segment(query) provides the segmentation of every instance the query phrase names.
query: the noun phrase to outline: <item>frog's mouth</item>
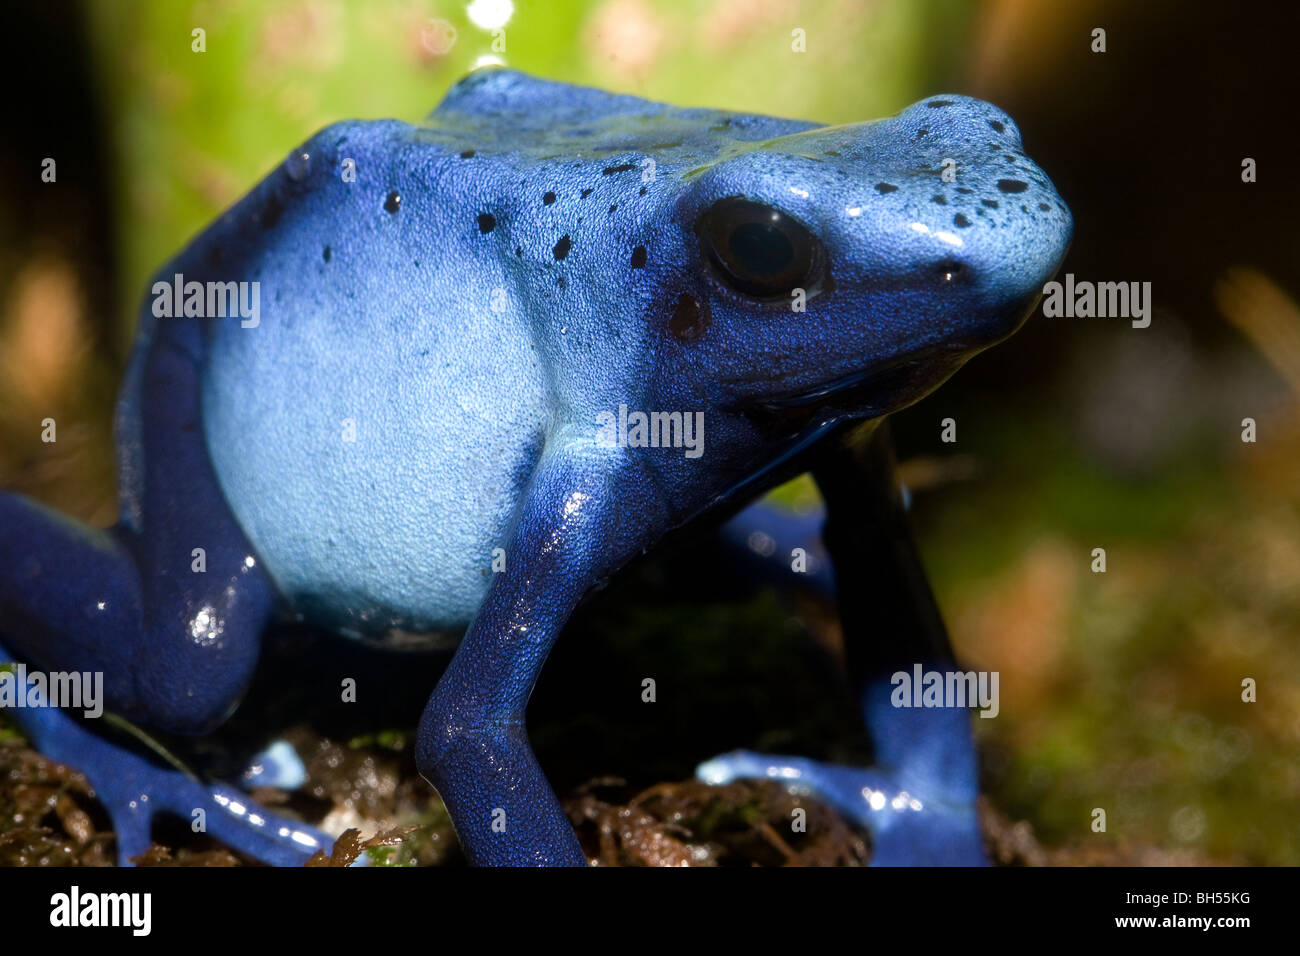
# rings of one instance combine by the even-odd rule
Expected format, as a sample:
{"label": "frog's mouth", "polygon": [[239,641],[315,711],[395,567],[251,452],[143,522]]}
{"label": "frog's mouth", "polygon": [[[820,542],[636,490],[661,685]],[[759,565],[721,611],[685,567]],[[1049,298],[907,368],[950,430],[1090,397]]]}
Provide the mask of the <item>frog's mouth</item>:
{"label": "frog's mouth", "polygon": [[781,414],[798,410],[825,409],[837,412],[842,416],[869,418],[886,414],[919,400],[952,375],[968,356],[958,349],[913,355],[838,377],[807,390],[767,396],[752,406],[758,413]]}

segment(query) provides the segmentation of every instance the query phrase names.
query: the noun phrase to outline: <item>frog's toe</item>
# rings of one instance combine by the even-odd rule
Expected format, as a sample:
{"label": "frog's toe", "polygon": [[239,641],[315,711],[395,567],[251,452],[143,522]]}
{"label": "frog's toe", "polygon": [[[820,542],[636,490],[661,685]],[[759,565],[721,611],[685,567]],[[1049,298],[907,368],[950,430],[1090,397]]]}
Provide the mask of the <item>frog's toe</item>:
{"label": "frog's toe", "polygon": [[280,738],[251,759],[242,776],[241,783],[246,788],[269,787],[287,790],[297,790],[305,784],[308,776],[306,766],[293,747],[286,741]]}
{"label": "frog's toe", "polygon": [[[316,828],[269,813],[252,802],[242,791],[222,784],[206,784],[174,767],[162,766],[89,730],[88,724],[49,704],[42,692],[26,679],[21,688],[21,699],[30,704],[5,711],[14,718],[35,747],[51,759],[73,767],[85,775],[115,826],[118,862],[123,866],[150,849],[154,820],[163,813],[189,823],[196,832],[204,832],[235,851],[270,865],[299,866],[318,850],[330,851],[334,839]],[[0,662],[9,658],[0,646]]]}
{"label": "frog's toe", "polygon": [[838,766],[796,757],[763,755],[749,751],[735,751],[699,764],[695,775],[703,782],[719,785],[742,779],[766,779],[784,782],[791,791],[810,794],[872,833],[872,866],[916,866],[927,865],[978,866],[987,864],[974,803],[967,800],[935,799],[900,774],[879,769]]}
{"label": "frog's toe", "polygon": [[[190,823],[197,832],[204,832],[230,849],[267,864],[278,866],[301,866],[318,850],[330,851],[334,841],[328,834],[306,824],[267,812],[253,802],[241,791],[223,784],[205,784],[178,771],[156,766],[128,752],[117,752],[110,774],[87,771],[97,796],[106,807],[117,835],[119,865],[127,865],[150,847],[154,818],[164,813]],[[86,767],[84,757],[77,764]]]}
{"label": "frog's toe", "polygon": [[806,759],[769,756],[745,750],[737,750],[698,764],[695,777],[703,782],[713,785],[724,785],[740,779],[764,779],[793,780],[798,778],[806,767],[814,763]]}

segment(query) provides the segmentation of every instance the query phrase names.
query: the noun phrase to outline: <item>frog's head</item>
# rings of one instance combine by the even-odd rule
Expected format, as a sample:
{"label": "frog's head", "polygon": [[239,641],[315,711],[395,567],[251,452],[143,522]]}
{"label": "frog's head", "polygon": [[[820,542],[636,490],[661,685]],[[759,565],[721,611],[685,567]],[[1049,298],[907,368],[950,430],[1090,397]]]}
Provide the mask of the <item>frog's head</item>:
{"label": "frog's head", "polygon": [[874,417],[912,403],[939,385],[972,355],[1012,334],[1023,322],[1065,254],[1073,228],[1070,214],[1044,173],[1022,153],[1019,130],[1003,112],[979,100],[943,95],[919,103],[885,121],[811,129],[759,143],[738,144],[708,167],[688,173],[675,215],[696,260],[668,319],[669,335],[698,378],[711,382],[729,405],[774,409],[831,407],[848,414]]}

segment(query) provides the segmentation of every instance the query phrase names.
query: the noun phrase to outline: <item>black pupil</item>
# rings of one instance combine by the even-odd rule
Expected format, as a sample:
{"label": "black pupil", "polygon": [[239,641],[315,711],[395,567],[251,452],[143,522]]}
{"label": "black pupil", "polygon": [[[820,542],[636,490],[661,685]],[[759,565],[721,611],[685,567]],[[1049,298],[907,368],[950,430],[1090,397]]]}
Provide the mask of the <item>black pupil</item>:
{"label": "black pupil", "polygon": [[794,256],[794,249],[788,237],[774,225],[759,223],[745,223],[735,228],[730,237],[730,246],[733,256],[744,269],[754,275],[772,275],[781,273],[788,268]]}
{"label": "black pupil", "polygon": [[816,238],[802,225],[776,208],[740,197],[728,197],[717,201],[701,216],[696,226],[705,256],[719,279],[738,293],[768,302],[789,296],[796,287],[811,295],[818,294],[825,269],[825,254]]}

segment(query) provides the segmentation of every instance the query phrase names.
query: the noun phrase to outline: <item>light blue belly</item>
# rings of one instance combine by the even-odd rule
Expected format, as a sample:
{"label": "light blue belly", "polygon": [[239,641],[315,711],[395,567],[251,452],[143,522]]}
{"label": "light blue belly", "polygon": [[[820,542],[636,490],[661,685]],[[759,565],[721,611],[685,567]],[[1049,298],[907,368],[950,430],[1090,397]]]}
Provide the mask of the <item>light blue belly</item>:
{"label": "light blue belly", "polygon": [[223,323],[211,338],[204,387],[204,426],[212,461],[231,508],[282,593],[307,618],[351,636],[382,637],[390,630],[460,632],[473,617],[490,582],[493,548],[504,547],[513,512],[536,459],[547,424],[547,381],[521,318],[477,311],[465,303],[489,301],[479,290],[469,289],[431,315],[428,301],[418,317],[383,297],[356,296],[353,302],[374,302],[347,312],[288,279],[278,291],[272,279],[262,285],[263,302],[294,302],[293,313],[279,315],[268,305],[258,328],[241,329],[238,322]]}

